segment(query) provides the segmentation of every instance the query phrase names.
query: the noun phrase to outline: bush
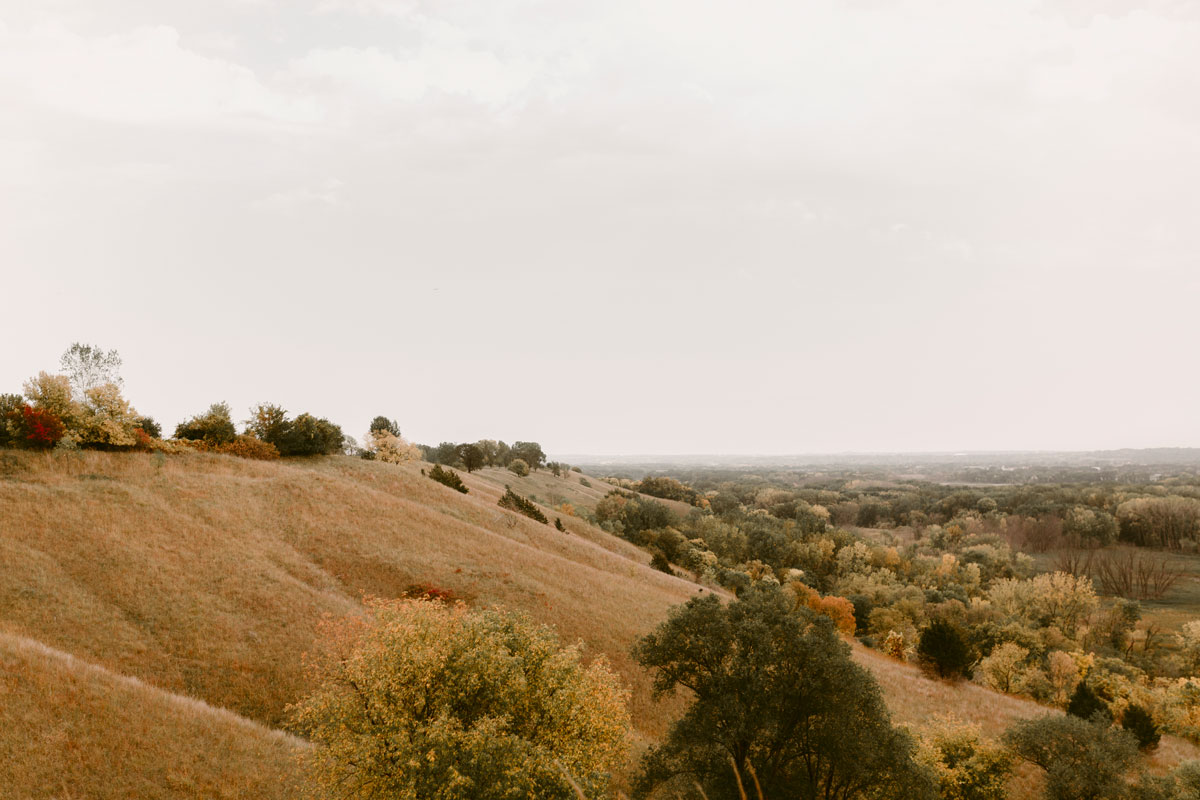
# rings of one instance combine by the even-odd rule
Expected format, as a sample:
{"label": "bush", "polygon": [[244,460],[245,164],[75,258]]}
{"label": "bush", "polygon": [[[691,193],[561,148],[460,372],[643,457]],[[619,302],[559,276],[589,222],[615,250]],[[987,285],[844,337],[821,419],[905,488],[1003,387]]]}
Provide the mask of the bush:
{"label": "bush", "polygon": [[1012,767],[1012,758],[1005,748],[990,743],[983,739],[978,728],[951,720],[944,720],[937,723],[923,736],[918,759],[932,770],[940,786],[942,800],[1005,800],[1008,796],[1008,781]]}
{"label": "bush", "polygon": [[590,489],[592,485],[590,481],[586,478],[581,477],[579,481],[580,485]]}
{"label": "bush", "polygon": [[280,454],[276,447],[251,435],[244,434],[238,436],[231,442],[219,446],[215,451],[242,458],[260,460],[274,460],[279,458]]}
{"label": "bush", "polygon": [[435,465],[428,471],[428,477],[440,483],[465,494],[468,493],[468,489],[463,483],[460,476],[452,470],[446,469],[439,465]]}
{"label": "bush", "polygon": [[183,440],[202,441],[212,444],[225,444],[233,441],[237,434],[229,405],[223,402],[212,404],[207,411],[180,423],[176,428],[173,438]]}
{"label": "bush", "polygon": [[505,494],[498,502],[499,506],[519,513],[544,524],[548,524],[548,519],[535,504],[522,496],[518,495],[508,488]]}
{"label": "bush", "polygon": [[524,800],[573,800],[576,796],[566,776],[570,775],[588,797],[605,797],[610,774],[623,760],[629,723],[627,695],[602,657],[583,666],[580,647],[562,648],[553,630],[517,615],[493,611],[470,611],[462,604],[408,600],[395,602],[371,601],[368,620],[355,615],[327,628],[326,650],[308,663],[313,693],[289,710],[295,728],[316,745],[304,753],[313,782],[331,795],[368,800],[434,798],[441,800]]}
{"label": "bush", "polygon": [[22,409],[26,406],[23,396],[19,394],[0,394],[0,447],[8,446],[19,442],[17,434],[22,425]]}
{"label": "bush", "polygon": [[565,527],[562,522],[561,518],[556,517],[555,524],[556,529],[561,532],[567,532]]}
{"label": "bush", "polygon": [[410,461],[420,460],[422,453],[419,447],[393,434],[389,430],[376,429],[368,431],[365,442],[366,446],[362,453],[362,457],[371,460],[378,460],[385,463],[398,464],[406,463]]}
{"label": "bush", "polygon": [[652,550],[652,556],[650,566],[659,571],[669,574],[674,574],[669,560],[661,550]]}
{"label": "bush", "polygon": [[143,416],[136,419],[135,426],[141,430],[152,439],[162,439],[162,430],[160,425],[152,418],[148,416]]}
{"label": "bush", "polygon": [[331,455],[341,452],[344,438],[341,428],[327,419],[314,417],[305,413],[299,415],[290,425],[280,441],[272,441],[282,456]]}
{"label": "bush", "polygon": [[1071,696],[1066,710],[1068,714],[1085,720],[1092,720],[1098,716],[1108,723],[1112,722],[1112,713],[1107,703],[1100,698],[1085,681],[1081,681],[1076,687]]}
{"label": "bush", "polygon": [[514,459],[509,463],[508,468],[519,477],[527,477],[530,473],[530,468],[527,462],[520,458]]}
{"label": "bush", "polygon": [[916,651],[918,662],[924,670],[935,674],[940,678],[954,680],[969,676],[971,670],[972,656],[966,641],[960,630],[955,626],[943,620],[935,620],[921,632]]}
{"label": "bush", "polygon": [[21,410],[21,417],[18,434],[25,445],[40,449],[48,449],[54,447],[63,437],[66,431],[63,421],[53,412],[25,405]]}
{"label": "bush", "polygon": [[1132,734],[1137,741],[1140,750],[1148,752],[1157,748],[1161,738],[1161,734],[1150,713],[1144,708],[1136,703],[1127,706],[1121,720],[1122,728]]}
{"label": "bush", "polygon": [[1050,715],[1018,722],[1004,734],[1004,741],[1018,756],[1046,771],[1044,795],[1048,800],[1114,800],[1125,797],[1127,786],[1124,775],[1138,760],[1136,741],[1125,731],[1091,723],[1074,716]]}

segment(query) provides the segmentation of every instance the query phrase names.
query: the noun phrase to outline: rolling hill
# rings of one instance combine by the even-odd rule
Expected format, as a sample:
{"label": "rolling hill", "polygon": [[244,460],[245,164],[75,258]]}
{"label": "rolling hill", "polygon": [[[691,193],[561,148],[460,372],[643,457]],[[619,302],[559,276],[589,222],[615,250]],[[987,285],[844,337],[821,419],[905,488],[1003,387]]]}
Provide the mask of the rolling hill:
{"label": "rolling hill", "polygon": [[[461,494],[421,476],[421,463],[401,467],[340,457],[262,463],[200,453],[175,456],[87,452],[66,456],[0,453],[0,658],[6,667],[0,689],[0,785],[16,787],[18,797],[165,797],[278,796],[255,785],[286,786],[301,742],[280,732],[286,705],[306,692],[302,661],[324,616],[355,613],[365,595],[397,597],[416,584],[433,584],[475,604],[520,609],[610,660],[631,687],[636,750],[663,733],[681,703],[653,703],[647,677],[627,656],[631,643],[662,620],[670,607],[710,588],[651,569],[647,553],[554,506],[593,507],[609,487],[581,485],[578,472],[559,479],[541,471],[523,479],[493,468],[462,476],[471,493]],[[1045,712],[1037,705],[972,686],[952,687],[928,681],[914,669],[856,647],[857,657],[878,675],[898,721],[916,723],[949,711],[997,732],[1013,719]],[[496,507],[506,484],[541,501],[551,519],[562,518],[567,534]],[[1190,745],[1168,740],[1157,759],[1163,766],[1197,754]],[[49,761],[74,752],[62,789],[50,784]]]}

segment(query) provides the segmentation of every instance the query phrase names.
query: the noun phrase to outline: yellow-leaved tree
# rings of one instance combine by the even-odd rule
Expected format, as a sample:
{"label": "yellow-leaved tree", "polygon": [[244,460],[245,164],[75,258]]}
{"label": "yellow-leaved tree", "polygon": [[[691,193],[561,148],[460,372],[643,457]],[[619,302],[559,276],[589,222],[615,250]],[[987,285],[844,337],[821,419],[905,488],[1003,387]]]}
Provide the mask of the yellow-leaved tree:
{"label": "yellow-leaved tree", "polygon": [[413,800],[575,798],[568,774],[591,799],[605,794],[611,770],[624,759],[629,722],[626,692],[602,658],[583,666],[580,646],[561,647],[553,630],[517,614],[472,610],[431,600],[375,601],[368,601],[368,615],[327,624],[323,652],[307,660],[316,691],[290,709],[294,726],[317,745],[306,757],[316,789],[341,798]]}
{"label": "yellow-leaved tree", "polygon": [[386,463],[400,464],[406,462],[420,460],[422,456],[420,448],[413,444],[385,429],[375,429],[367,432],[365,436],[366,449],[373,454],[376,460]]}

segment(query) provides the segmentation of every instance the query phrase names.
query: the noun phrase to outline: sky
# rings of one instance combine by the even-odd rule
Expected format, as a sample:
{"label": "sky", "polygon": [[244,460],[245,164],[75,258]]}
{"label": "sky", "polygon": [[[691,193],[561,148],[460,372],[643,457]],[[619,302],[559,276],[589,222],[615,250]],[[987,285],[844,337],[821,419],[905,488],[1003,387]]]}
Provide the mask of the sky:
{"label": "sky", "polygon": [[359,438],[377,413],[397,419],[405,436],[420,442],[534,439],[553,454],[767,454],[1200,446],[1200,3],[1108,0],[843,0],[706,2],[702,0],[438,0],[0,0],[0,391],[14,391],[77,340],[120,351],[127,399],[168,427],[220,400],[242,418],[261,400],[328,417]]}

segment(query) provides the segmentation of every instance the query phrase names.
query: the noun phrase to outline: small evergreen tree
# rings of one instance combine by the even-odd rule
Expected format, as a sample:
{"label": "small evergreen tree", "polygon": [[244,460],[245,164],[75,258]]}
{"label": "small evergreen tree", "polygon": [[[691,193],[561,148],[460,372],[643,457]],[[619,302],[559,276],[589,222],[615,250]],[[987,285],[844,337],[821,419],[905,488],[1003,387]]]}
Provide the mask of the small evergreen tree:
{"label": "small evergreen tree", "polygon": [[508,487],[505,494],[498,503],[499,506],[519,513],[544,524],[548,524],[548,519],[535,504],[526,498],[515,493]]}
{"label": "small evergreen tree", "polygon": [[370,424],[368,432],[385,431],[396,437],[400,437],[401,433],[399,428],[398,423],[384,416],[380,415],[375,417]]}
{"label": "small evergreen tree", "polygon": [[1131,704],[1126,709],[1122,717],[1121,724],[1122,728],[1131,733],[1137,741],[1139,749],[1146,752],[1156,749],[1160,741],[1161,735],[1157,726],[1149,712],[1139,704]]}
{"label": "small evergreen tree", "polygon": [[555,524],[556,529],[561,532],[566,532],[566,529],[562,522],[561,518],[556,517]]}
{"label": "small evergreen tree", "polygon": [[463,483],[460,476],[454,471],[435,464],[428,472],[428,477],[436,481],[465,494],[468,493],[468,489]]}
{"label": "small evergreen tree", "polygon": [[926,671],[934,673],[940,678],[953,680],[969,676],[972,660],[970,650],[960,630],[949,622],[942,620],[935,620],[921,633],[917,646],[918,661]]}
{"label": "small evergreen tree", "polygon": [[1084,680],[1077,685],[1069,701],[1067,709],[1067,714],[1087,720],[1091,720],[1098,715],[1111,724],[1112,719],[1112,713],[1107,703],[1098,696]]}

